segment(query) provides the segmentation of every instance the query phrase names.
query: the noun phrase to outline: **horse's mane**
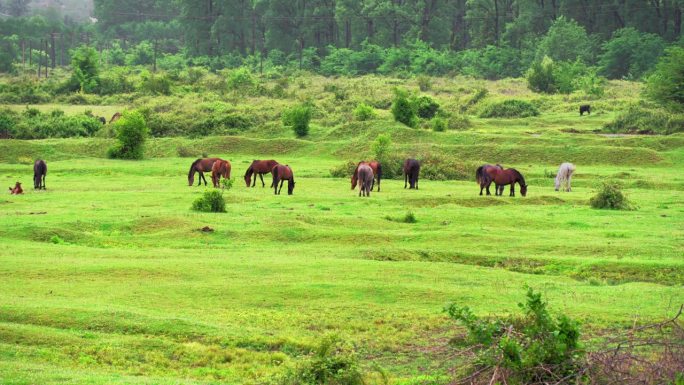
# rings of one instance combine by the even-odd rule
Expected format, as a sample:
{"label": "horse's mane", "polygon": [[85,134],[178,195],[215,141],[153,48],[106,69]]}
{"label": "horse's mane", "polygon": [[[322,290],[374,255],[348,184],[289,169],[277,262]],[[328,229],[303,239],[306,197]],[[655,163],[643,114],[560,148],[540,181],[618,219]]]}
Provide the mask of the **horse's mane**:
{"label": "horse's mane", "polygon": [[193,170],[194,172],[196,165],[203,159],[199,158],[201,159],[197,159],[191,164],[190,169],[188,175],[189,178],[193,173]]}
{"label": "horse's mane", "polygon": [[525,184],[526,186],[525,180],[523,176],[518,170],[514,169],[510,169],[516,176],[520,181],[519,183],[524,186]]}
{"label": "horse's mane", "polygon": [[248,168],[244,176],[245,178],[250,177],[253,173],[253,165],[256,160],[252,162]]}

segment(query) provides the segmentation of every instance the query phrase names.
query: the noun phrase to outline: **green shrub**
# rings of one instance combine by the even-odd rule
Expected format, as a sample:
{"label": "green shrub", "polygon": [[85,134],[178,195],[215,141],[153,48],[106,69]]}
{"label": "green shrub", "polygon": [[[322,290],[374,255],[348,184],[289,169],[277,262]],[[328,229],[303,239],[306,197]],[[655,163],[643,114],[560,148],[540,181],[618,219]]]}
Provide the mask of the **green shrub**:
{"label": "green shrub", "polygon": [[452,114],[448,119],[448,128],[455,130],[461,130],[469,128],[472,125],[469,119],[466,115],[460,114]]}
{"label": "green shrub", "polygon": [[365,121],[373,119],[376,115],[374,109],[370,106],[364,103],[360,103],[354,110],[353,114],[356,120],[361,121]]}
{"label": "green shrub", "polygon": [[600,209],[626,210],[630,210],[634,208],[622,192],[621,189],[621,185],[612,181],[608,181],[602,183],[597,194],[590,199],[590,203],[593,208]]}
{"label": "green shrub", "polygon": [[446,130],[447,128],[447,123],[443,118],[437,117],[432,120],[432,129],[437,132],[442,132]]}
{"label": "green shrub", "polygon": [[476,105],[485,98],[488,94],[488,90],[482,87],[475,90],[473,95],[464,100],[459,110],[463,113],[467,111]]}
{"label": "green shrub", "polygon": [[227,85],[229,89],[236,91],[243,94],[249,93],[255,85],[256,81],[249,70],[243,67],[238,69],[237,69],[230,72],[227,78]]}
{"label": "green shrub", "polygon": [[432,81],[430,77],[425,75],[420,75],[416,78],[420,91],[424,92],[429,91],[432,87]]}
{"label": "green shrub", "polygon": [[493,378],[491,371],[496,370],[505,371],[508,383],[524,384],[529,383],[546,383],[555,382],[561,377],[573,384],[578,376],[584,353],[579,342],[580,330],[577,322],[562,314],[554,319],[547,309],[547,303],[542,300],[542,295],[528,288],[526,303],[519,304],[524,316],[489,319],[480,319],[467,307],[461,307],[453,304],[445,309],[449,316],[464,326],[467,331],[466,341],[472,348],[476,355],[476,365],[469,369],[474,372],[475,380],[479,374],[488,379]]}
{"label": "green shrub", "polygon": [[149,130],[145,122],[143,115],[138,111],[124,112],[122,117],[114,123],[114,129],[118,143],[107,151],[110,158],[129,159],[143,159],[144,144],[146,139],[149,135]]}
{"label": "green shrub", "polygon": [[662,134],[666,135],[680,132],[684,132],[684,114],[672,114],[660,109],[650,109],[642,107],[638,105],[630,105],[626,111],[621,113],[611,122],[604,124],[603,130],[613,133],[646,134]]}
{"label": "green shrub", "polygon": [[356,168],[357,163],[351,160],[337,166],[333,167],[330,171],[330,175],[335,178],[345,178],[350,177]]}
{"label": "green shrub", "polygon": [[537,108],[527,101],[515,99],[509,99],[502,102],[491,103],[485,106],[480,112],[479,117],[484,118],[524,118],[534,116],[538,116],[539,112]]}
{"label": "green shrub", "polygon": [[412,100],[416,113],[420,118],[429,119],[433,118],[438,112],[440,107],[438,103],[433,99],[429,96],[423,95]]}
{"label": "green shrub", "polygon": [[147,93],[154,95],[171,95],[171,80],[167,76],[163,74],[155,75],[156,74],[143,73],[141,76],[140,86],[140,90]]}
{"label": "green shrub", "polygon": [[295,368],[284,375],[280,382],[281,385],[365,385],[363,373],[359,363],[359,358],[353,346],[345,342],[334,336],[328,336],[322,340],[320,344],[315,351],[299,362]]}
{"label": "green shrub", "polygon": [[282,121],[285,126],[291,126],[298,137],[303,137],[307,135],[309,131],[309,124],[311,119],[312,113],[311,107],[305,104],[292,107],[284,111],[282,115]]}
{"label": "green shrub", "polygon": [[387,157],[391,151],[392,147],[392,143],[391,139],[389,135],[383,134],[379,134],[371,145],[371,149],[374,155],[376,160],[383,162]]}
{"label": "green shrub", "polygon": [[415,105],[409,99],[408,91],[398,88],[395,91],[395,96],[392,104],[391,111],[395,120],[410,127],[415,127],[418,122],[415,109]]}
{"label": "green shrub", "polygon": [[203,212],[223,213],[226,212],[225,203],[223,196],[222,191],[214,189],[203,192],[203,195],[195,200],[192,205],[192,210]]}
{"label": "green shrub", "polygon": [[13,133],[14,127],[17,121],[17,114],[11,110],[7,109],[2,109],[0,112],[0,138],[6,138],[11,137],[12,133]]}
{"label": "green shrub", "polygon": [[677,111],[684,111],[684,87],[681,86],[684,84],[684,47],[673,46],[667,49],[664,54],[657,63],[654,73],[647,79],[646,95],[652,99],[663,104],[670,109]]}
{"label": "green shrub", "polygon": [[81,93],[92,92],[97,88],[99,72],[98,63],[98,56],[97,52],[94,48],[86,46],[82,46],[71,52],[71,65],[73,69],[72,80],[73,83],[77,84]]}
{"label": "green shrub", "polygon": [[526,77],[528,84],[528,88],[536,92],[547,93],[551,94],[557,92],[558,87],[557,86],[554,74],[555,66],[554,61],[547,57],[544,57],[543,60],[534,62],[527,72]]}

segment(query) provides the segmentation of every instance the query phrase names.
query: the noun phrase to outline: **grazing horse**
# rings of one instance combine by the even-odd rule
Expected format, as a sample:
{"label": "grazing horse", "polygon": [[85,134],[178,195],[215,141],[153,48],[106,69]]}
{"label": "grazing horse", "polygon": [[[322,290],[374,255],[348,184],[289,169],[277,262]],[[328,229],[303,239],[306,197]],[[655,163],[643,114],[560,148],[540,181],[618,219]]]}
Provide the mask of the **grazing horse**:
{"label": "grazing horse", "polygon": [[34,177],[33,175],[34,183],[34,189],[46,189],[45,183],[45,179],[47,171],[47,166],[45,161],[39,159],[34,162]]}
{"label": "grazing horse", "polygon": [[[264,174],[272,173],[274,167],[279,164],[277,161],[270,159],[272,160],[254,160],[249,167],[244,175],[244,179],[247,187],[255,187],[257,177],[258,176],[254,175],[253,183],[251,179],[253,174],[257,174],[261,180],[262,184],[262,189],[265,185],[263,178]],[[273,185],[269,186],[273,188]]]}
{"label": "grazing horse", "polygon": [[364,164],[358,165],[357,169],[359,189],[359,196],[364,196],[369,197],[371,192],[374,179],[374,173],[372,167],[368,164]]}
{"label": "grazing horse", "polygon": [[[476,178],[477,182],[480,186],[480,196],[482,196],[483,189],[486,189],[486,195],[491,195],[489,188],[493,180],[487,172],[488,168],[503,170],[503,167],[499,164],[494,165],[486,164],[479,167],[476,171]],[[495,184],[495,194],[498,195],[499,186]]]}
{"label": "grazing horse", "polygon": [[9,189],[11,194],[14,195],[16,195],[23,194],[23,190],[21,187],[21,183],[17,181],[14,188],[10,187]]}
{"label": "grazing horse", "polygon": [[220,183],[219,184],[221,176],[225,179],[230,179],[231,166],[230,162],[222,159],[217,159],[213,164],[211,169],[212,173],[211,175],[212,181],[214,187],[219,187]]}
{"label": "grazing horse", "polygon": [[[280,195],[284,181],[287,180],[288,182],[288,195],[292,195],[294,190],[295,184],[294,178],[292,170],[288,165],[284,165],[276,164],[272,169],[271,173],[273,178],[272,185],[274,188],[274,195]],[[277,185],[280,184],[280,186]]]}
{"label": "grazing horse", "polygon": [[510,195],[511,197],[515,196],[515,183],[520,183],[520,190],[522,197],[526,196],[527,188],[524,178],[520,172],[512,168],[503,170],[495,167],[490,167],[485,169],[485,171],[493,181],[497,187],[496,195],[502,196],[505,185],[510,185]]}
{"label": "grazing horse", "polygon": [[98,117],[98,120],[102,123],[100,124],[104,125],[108,122],[107,121],[105,117]]}
{"label": "grazing horse", "polygon": [[207,185],[207,181],[203,173],[212,171],[212,165],[220,158],[199,158],[194,161],[191,165],[188,175],[188,185],[191,186],[194,184],[194,177],[196,172],[199,172],[199,176],[198,187],[204,179],[205,186]]}
{"label": "grazing horse", "polygon": [[591,106],[588,104],[584,104],[586,105],[580,105],[579,112],[580,112],[580,116],[584,116],[583,115],[585,112],[589,114],[590,116],[591,112]]}
{"label": "grazing horse", "polygon": [[[382,173],[382,168],[380,162],[376,161],[366,162],[367,161],[362,161],[357,164],[356,170],[355,169],[351,179],[351,189],[353,190],[357,187],[358,174],[357,176],[359,167],[363,164],[370,166],[374,174],[374,178],[378,178],[377,179],[377,183],[378,187],[377,191],[380,192],[380,184]],[[371,188],[371,191],[375,185],[375,179],[374,179]]]}
{"label": "grazing horse", "polygon": [[565,184],[565,191],[570,193],[571,189],[571,183],[572,175],[576,169],[575,165],[571,163],[566,162],[561,164],[556,177],[555,178],[555,191],[559,191],[559,189]]}
{"label": "grazing horse", "polygon": [[123,115],[119,112],[116,112],[112,117],[109,122],[109,124],[111,124],[115,122],[121,118],[122,116]]}
{"label": "grazing horse", "polygon": [[415,159],[406,159],[403,166],[403,170],[405,178],[405,189],[407,186],[407,181],[410,189],[418,189],[418,183],[420,168],[420,162]]}

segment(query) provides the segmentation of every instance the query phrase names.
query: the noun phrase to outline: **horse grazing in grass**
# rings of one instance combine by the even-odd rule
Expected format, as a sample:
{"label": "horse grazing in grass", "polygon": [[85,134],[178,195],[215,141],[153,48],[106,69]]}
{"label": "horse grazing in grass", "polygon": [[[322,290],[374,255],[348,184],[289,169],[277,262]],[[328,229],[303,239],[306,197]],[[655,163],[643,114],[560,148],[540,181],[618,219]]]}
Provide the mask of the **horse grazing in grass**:
{"label": "horse grazing in grass", "polygon": [[572,175],[576,169],[575,165],[571,163],[565,162],[560,165],[558,172],[555,178],[555,191],[559,191],[559,189],[565,185],[565,191],[570,193],[571,189],[571,183]]}
{"label": "horse grazing in grass", "polygon": [[583,115],[585,112],[589,114],[590,116],[591,112],[591,106],[588,104],[584,104],[586,105],[580,105],[579,112],[580,112],[580,116],[584,116]]}
{"label": "horse grazing in grass", "polygon": [[[288,165],[284,165],[276,164],[272,169],[272,175],[273,179],[272,183],[272,187],[274,187],[274,195],[280,195],[284,181],[287,180],[288,182],[288,195],[292,195],[294,190],[295,184],[294,178],[292,170]],[[280,186],[277,185],[280,184]]]}
{"label": "horse grazing in grass", "polygon": [[41,160],[36,160],[34,163],[34,177],[33,175],[34,183],[34,189],[46,189],[45,183],[45,179],[47,171],[47,166],[45,161]]}
{"label": "horse grazing in grass", "polygon": [[364,196],[369,197],[372,190],[373,183],[374,179],[374,173],[372,168],[369,164],[360,164],[357,168],[357,178],[359,186],[359,196]]}
{"label": "horse grazing in grass", "polygon": [[[270,159],[272,160],[254,160],[248,168],[244,176],[244,178],[247,187],[255,187],[257,176],[258,175],[262,183],[262,187],[265,187],[263,176],[265,174],[271,173],[275,166],[279,164],[277,161]],[[254,175],[254,178],[252,182],[252,175]],[[273,185],[269,186],[273,188]]]}
{"label": "horse grazing in grass", "polygon": [[405,179],[405,188],[407,188],[407,181],[410,189],[418,189],[418,183],[420,168],[420,162],[415,159],[406,159],[403,166],[403,170]]}
{"label": "horse grazing in grass", "polygon": [[512,168],[503,170],[495,167],[490,167],[485,169],[485,171],[496,185],[496,195],[502,196],[505,185],[510,185],[510,196],[515,196],[515,183],[520,183],[520,190],[522,197],[526,196],[527,188],[524,178],[520,172]]}
{"label": "horse grazing in grass", "polygon": [[371,190],[375,187],[375,178],[377,178],[377,183],[378,187],[377,191],[380,192],[380,184],[382,173],[382,167],[379,161],[373,161],[369,162],[361,161],[357,165],[352,176],[351,181],[351,189],[353,190],[356,188],[358,179],[358,170],[361,165],[368,165],[373,170],[374,178],[371,186]]}
{"label": "horse grazing in grass", "polygon": [[122,116],[123,115],[119,112],[116,112],[112,117],[109,122],[109,124],[111,124],[115,122],[121,118]]}
{"label": "horse grazing in grass", "polygon": [[106,118],[101,116],[97,118],[103,126],[104,125],[108,122],[107,121]]}
{"label": "horse grazing in grass", "polygon": [[[486,189],[486,195],[491,195],[489,188],[492,182],[493,181],[491,177],[487,172],[488,169],[491,168],[503,170],[502,166],[498,164],[494,165],[486,164],[479,167],[476,171],[476,178],[477,182],[480,186],[480,196],[484,195],[482,194],[484,189]],[[499,195],[498,194],[499,186],[495,184],[495,194]]]}
{"label": "horse grazing in grass", "polygon": [[21,183],[17,181],[13,189],[11,186],[9,189],[11,194],[14,195],[16,195],[23,194],[23,190],[21,187]]}
{"label": "horse grazing in grass", "polygon": [[212,165],[220,158],[199,158],[194,161],[191,165],[188,175],[188,185],[191,186],[194,184],[194,179],[195,173],[199,173],[199,177],[198,186],[204,181],[205,186],[207,185],[207,181],[203,173],[212,171]]}
{"label": "horse grazing in grass", "polygon": [[218,159],[213,163],[211,171],[212,171],[211,177],[212,181],[214,187],[219,187],[220,183],[219,184],[221,176],[225,179],[230,179],[231,165],[229,161]]}

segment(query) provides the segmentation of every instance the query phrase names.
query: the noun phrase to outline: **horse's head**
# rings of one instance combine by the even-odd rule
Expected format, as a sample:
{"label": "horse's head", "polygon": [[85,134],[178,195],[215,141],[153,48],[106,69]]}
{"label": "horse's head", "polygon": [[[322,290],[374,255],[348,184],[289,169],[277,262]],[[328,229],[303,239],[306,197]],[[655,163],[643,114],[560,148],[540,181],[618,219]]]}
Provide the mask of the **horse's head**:
{"label": "horse's head", "polygon": [[192,172],[188,174],[188,184],[189,186],[193,186],[194,182],[194,172]]}
{"label": "horse's head", "polygon": [[293,195],[293,191],[295,186],[295,182],[293,178],[289,184],[288,182],[288,195]]}
{"label": "horse's head", "polygon": [[527,192],[527,187],[529,187],[525,184],[521,184],[520,191],[520,192],[523,197],[525,197]]}
{"label": "horse's head", "polygon": [[245,184],[246,182],[246,187],[250,187],[251,183],[251,174],[247,174],[244,176]]}
{"label": "horse's head", "polygon": [[357,174],[356,172],[352,175],[351,182],[351,190],[354,190],[356,188],[357,184]]}

